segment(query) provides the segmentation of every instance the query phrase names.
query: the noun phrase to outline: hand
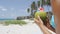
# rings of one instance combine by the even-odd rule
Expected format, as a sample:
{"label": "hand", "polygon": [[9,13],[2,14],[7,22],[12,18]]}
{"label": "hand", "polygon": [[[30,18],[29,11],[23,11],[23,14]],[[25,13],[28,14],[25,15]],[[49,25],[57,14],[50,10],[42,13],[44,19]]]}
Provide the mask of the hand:
{"label": "hand", "polygon": [[47,27],[44,26],[43,22],[39,16],[38,15],[38,19],[34,19],[36,24],[38,25],[43,32],[45,34],[52,34],[52,33],[48,31]]}
{"label": "hand", "polygon": [[43,25],[43,22],[39,16],[38,15],[38,19],[36,19],[34,18],[35,23],[38,25]]}

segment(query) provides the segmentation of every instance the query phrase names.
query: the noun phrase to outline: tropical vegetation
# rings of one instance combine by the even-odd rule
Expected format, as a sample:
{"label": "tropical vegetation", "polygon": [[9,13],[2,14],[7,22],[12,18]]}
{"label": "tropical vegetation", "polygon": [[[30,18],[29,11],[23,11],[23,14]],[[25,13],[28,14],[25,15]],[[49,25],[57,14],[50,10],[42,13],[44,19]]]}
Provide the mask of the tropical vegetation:
{"label": "tropical vegetation", "polygon": [[25,21],[19,20],[9,20],[5,21],[4,25],[16,24],[22,25],[27,24]]}
{"label": "tropical vegetation", "polygon": [[47,1],[43,0],[42,1],[42,5],[39,4],[41,4],[40,0],[38,0],[37,3],[34,1],[32,2],[31,7],[27,9],[28,14],[30,12],[31,12],[30,16],[34,17],[34,15],[40,6],[44,7],[42,6],[44,5],[50,5],[50,0],[45,0]]}

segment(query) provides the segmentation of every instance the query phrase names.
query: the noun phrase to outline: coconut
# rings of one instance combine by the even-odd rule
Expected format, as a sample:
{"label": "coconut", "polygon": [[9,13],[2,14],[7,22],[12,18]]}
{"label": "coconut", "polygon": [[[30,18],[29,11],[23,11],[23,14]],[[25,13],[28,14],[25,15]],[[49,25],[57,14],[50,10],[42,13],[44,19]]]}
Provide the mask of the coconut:
{"label": "coconut", "polygon": [[35,17],[37,20],[39,15],[41,19],[44,23],[46,21],[47,17],[47,13],[45,12],[37,12],[35,13]]}

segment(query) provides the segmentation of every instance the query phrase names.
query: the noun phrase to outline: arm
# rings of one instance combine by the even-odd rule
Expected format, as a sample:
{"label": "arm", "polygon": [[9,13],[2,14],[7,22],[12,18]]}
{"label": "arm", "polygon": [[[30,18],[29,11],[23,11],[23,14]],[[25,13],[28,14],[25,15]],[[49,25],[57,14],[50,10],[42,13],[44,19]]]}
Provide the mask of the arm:
{"label": "arm", "polygon": [[38,26],[41,28],[44,34],[52,34],[52,33],[48,31],[48,29],[43,25]]}
{"label": "arm", "polygon": [[51,34],[48,30],[43,24],[42,20],[41,20],[39,16],[37,21],[37,19],[34,19],[37,25],[40,27],[44,34]]}

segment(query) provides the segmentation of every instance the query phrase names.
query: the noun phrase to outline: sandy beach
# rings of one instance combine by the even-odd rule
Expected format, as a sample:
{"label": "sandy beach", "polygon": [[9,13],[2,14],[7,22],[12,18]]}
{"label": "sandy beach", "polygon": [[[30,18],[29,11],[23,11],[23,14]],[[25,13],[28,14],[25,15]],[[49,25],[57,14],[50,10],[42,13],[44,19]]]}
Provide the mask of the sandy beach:
{"label": "sandy beach", "polygon": [[[32,22],[35,22],[27,19],[22,21],[26,21],[28,24],[21,26],[17,24],[18,25],[11,24],[7,26],[1,25],[0,26],[0,34],[43,34],[43,33],[39,27],[34,23]],[[56,34],[54,32],[51,33]]]}

